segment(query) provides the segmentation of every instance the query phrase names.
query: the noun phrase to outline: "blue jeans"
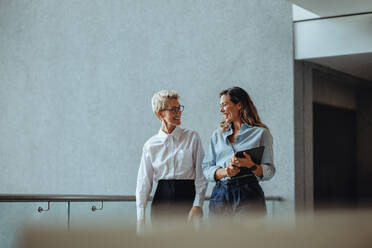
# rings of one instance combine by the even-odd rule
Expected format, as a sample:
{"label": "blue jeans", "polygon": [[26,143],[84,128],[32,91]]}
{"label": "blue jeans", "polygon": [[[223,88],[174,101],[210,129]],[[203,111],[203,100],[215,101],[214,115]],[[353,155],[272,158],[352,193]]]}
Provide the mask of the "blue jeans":
{"label": "blue jeans", "polygon": [[241,215],[254,214],[266,214],[266,210],[265,197],[261,187],[257,181],[257,180],[230,180],[226,181],[217,181],[212,193],[209,206],[210,217],[217,216]]}

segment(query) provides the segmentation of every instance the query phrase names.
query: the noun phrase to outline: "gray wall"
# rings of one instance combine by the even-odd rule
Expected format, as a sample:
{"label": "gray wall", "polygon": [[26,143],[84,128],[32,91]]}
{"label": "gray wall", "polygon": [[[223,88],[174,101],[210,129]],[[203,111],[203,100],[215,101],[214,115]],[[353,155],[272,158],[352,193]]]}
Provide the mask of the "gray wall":
{"label": "gray wall", "polygon": [[271,129],[274,140],[274,149],[277,174],[271,181],[262,184],[267,195],[281,196],[287,199],[291,208],[294,197],[294,150],[292,33],[291,6],[284,0],[256,0],[150,1],[87,1],[7,1],[1,0],[0,8],[0,193],[109,194],[134,194],[136,178],[142,146],[147,139],[158,131],[160,123],[152,113],[150,99],[154,92],[164,88],[175,89],[181,94],[180,102],[185,105],[182,125],[200,132],[205,148],[210,135],[217,125],[220,116],[218,110],[218,91],[234,85],[244,87],[251,95],[263,120]]}
{"label": "gray wall", "polygon": [[312,211],[314,203],[313,180],[313,69],[311,64],[309,63],[298,61],[294,61],[294,109],[295,157],[295,199],[296,211]]}

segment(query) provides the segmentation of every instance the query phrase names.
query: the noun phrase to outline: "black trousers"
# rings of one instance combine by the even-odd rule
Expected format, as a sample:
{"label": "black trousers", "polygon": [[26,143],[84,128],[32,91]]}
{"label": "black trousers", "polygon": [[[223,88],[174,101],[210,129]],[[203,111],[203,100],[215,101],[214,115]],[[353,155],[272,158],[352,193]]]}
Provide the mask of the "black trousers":
{"label": "black trousers", "polygon": [[152,202],[151,209],[151,217],[152,221],[166,217],[177,217],[186,219],[190,210],[193,205],[194,200],[195,196],[195,185],[194,180],[177,180],[159,180],[155,194]]}
{"label": "black trousers", "polygon": [[266,209],[265,198],[264,193],[256,178],[252,176],[244,178],[236,179],[225,181],[217,181],[212,193],[210,201],[209,210],[211,217],[222,216],[236,216],[238,217],[250,214],[257,214],[262,215],[266,214]]}

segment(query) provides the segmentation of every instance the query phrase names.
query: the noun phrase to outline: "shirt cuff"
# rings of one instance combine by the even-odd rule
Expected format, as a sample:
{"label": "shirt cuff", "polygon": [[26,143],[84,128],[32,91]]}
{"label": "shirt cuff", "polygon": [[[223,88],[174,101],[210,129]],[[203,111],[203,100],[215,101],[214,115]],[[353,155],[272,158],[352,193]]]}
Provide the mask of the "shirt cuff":
{"label": "shirt cuff", "polygon": [[139,207],[137,207],[137,221],[140,221],[145,220],[145,208]]}
{"label": "shirt cuff", "polygon": [[271,179],[274,176],[275,172],[275,167],[272,165],[265,164],[261,164],[263,175],[261,179],[263,181]]}
{"label": "shirt cuff", "polygon": [[193,205],[193,206],[197,206],[201,207],[203,206],[204,198],[205,197],[202,197],[198,194],[195,195],[195,199]]}
{"label": "shirt cuff", "polygon": [[223,168],[223,167],[218,166],[214,166],[210,168],[209,169],[207,175],[205,175],[207,180],[210,181],[215,182],[216,180],[215,181],[215,176],[216,170]]}

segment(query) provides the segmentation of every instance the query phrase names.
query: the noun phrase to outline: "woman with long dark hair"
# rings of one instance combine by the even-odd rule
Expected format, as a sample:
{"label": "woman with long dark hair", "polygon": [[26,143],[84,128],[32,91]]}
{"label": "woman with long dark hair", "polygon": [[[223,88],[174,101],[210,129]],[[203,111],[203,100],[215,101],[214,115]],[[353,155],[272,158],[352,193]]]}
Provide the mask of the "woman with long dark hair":
{"label": "woman with long dark hair", "polygon": [[[264,192],[259,184],[259,181],[268,180],[272,178],[275,173],[275,168],[273,162],[272,137],[267,126],[261,122],[256,108],[251,99],[246,91],[239,87],[233,87],[220,92],[220,111],[222,114],[222,120],[219,127],[212,135],[210,141],[209,148],[203,162],[203,172],[205,177],[210,181],[216,182],[211,196],[209,210],[211,215],[226,215],[249,214],[257,211],[262,212],[266,211]],[[263,147],[262,158],[258,165],[247,152],[243,152],[243,156],[237,156],[237,152],[245,151],[254,148]]]}

